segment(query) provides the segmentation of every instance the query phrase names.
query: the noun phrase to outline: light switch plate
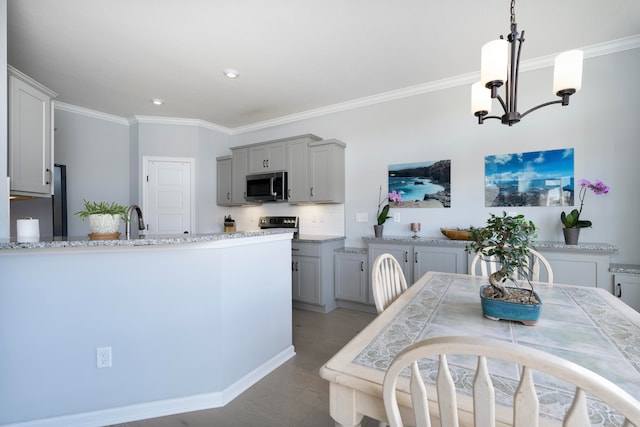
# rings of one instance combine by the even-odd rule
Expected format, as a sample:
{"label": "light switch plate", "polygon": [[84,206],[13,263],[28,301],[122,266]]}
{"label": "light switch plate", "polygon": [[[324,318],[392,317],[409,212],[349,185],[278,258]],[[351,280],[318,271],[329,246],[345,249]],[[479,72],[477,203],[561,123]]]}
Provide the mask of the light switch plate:
{"label": "light switch plate", "polygon": [[400,218],[400,214],[401,213],[397,212],[393,214],[393,218],[394,222],[398,223],[402,220]]}
{"label": "light switch plate", "polygon": [[368,213],[364,212],[365,213],[356,213],[356,222],[368,222]]}

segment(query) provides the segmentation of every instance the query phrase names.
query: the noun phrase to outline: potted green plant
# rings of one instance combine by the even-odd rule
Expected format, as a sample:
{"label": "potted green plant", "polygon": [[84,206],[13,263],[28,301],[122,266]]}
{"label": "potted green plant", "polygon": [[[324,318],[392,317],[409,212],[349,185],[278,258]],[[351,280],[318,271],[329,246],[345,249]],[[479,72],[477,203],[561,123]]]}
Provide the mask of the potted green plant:
{"label": "potted green plant", "polygon": [[583,228],[592,226],[592,222],[589,220],[580,219],[587,189],[591,189],[596,195],[607,194],[611,188],[600,180],[596,180],[592,183],[585,179],[581,179],[578,183],[580,187],[579,195],[580,203],[580,209],[574,209],[568,214],[561,212],[561,221],[564,226],[563,231],[566,245],[576,245],[578,241],[580,229]]}
{"label": "potted green plant", "polygon": [[[530,272],[529,261],[532,239],[536,236],[537,229],[533,222],[528,220],[522,215],[511,216],[504,212],[500,215],[491,214],[486,226],[481,228],[470,227],[471,241],[465,250],[469,252],[476,252],[499,263],[500,268],[489,276],[489,285],[481,288],[481,295],[483,314],[487,317],[521,321],[526,324],[534,324],[538,319],[541,303],[539,296],[534,290],[528,278]],[[523,276],[529,285],[529,289],[519,288],[516,279]],[[509,282],[516,286],[508,286]]]}
{"label": "potted green plant", "polygon": [[83,199],[84,205],[84,209],[75,213],[76,215],[80,216],[83,220],[88,218],[90,222],[90,232],[89,237],[92,239],[108,239],[110,238],[117,239],[121,233],[118,232],[120,220],[124,221],[128,220],[126,207],[114,202],[109,203],[105,202],[91,202]]}
{"label": "potted green plant", "polygon": [[[390,207],[388,200],[401,204],[403,200],[402,199],[401,195],[394,190],[392,192],[388,193],[385,199],[382,198],[382,188],[380,185],[379,190],[379,194],[377,216],[377,223],[374,227],[374,231],[375,237],[382,237],[383,229],[383,225],[387,219],[392,218],[388,215]],[[386,202],[387,202],[383,207],[382,205]]]}

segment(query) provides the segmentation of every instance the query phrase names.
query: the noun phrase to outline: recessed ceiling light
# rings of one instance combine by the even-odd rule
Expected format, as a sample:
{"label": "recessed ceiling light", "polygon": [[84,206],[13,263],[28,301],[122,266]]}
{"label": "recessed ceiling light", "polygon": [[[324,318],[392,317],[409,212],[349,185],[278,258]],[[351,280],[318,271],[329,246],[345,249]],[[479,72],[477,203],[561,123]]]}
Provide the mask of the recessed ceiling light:
{"label": "recessed ceiling light", "polygon": [[228,68],[223,70],[223,74],[228,78],[233,79],[237,78],[240,75],[238,71],[234,69]]}
{"label": "recessed ceiling light", "polygon": [[164,103],[165,102],[161,99],[157,98],[153,98],[149,101],[151,102],[155,105],[163,105]]}

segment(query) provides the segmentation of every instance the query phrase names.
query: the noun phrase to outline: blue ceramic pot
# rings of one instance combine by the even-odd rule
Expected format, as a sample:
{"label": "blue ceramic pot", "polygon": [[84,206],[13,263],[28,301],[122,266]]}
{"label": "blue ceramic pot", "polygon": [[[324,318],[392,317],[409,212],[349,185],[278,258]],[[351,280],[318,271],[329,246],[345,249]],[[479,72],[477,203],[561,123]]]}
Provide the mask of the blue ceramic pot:
{"label": "blue ceramic pot", "polygon": [[[539,302],[538,304],[525,304],[483,297],[483,291],[490,285],[485,285],[480,288],[481,303],[484,317],[494,320],[509,320],[521,322],[525,325],[535,325],[539,317],[542,304],[540,297],[535,291],[533,292],[536,298]],[[510,289],[518,289],[516,288],[507,288]]]}

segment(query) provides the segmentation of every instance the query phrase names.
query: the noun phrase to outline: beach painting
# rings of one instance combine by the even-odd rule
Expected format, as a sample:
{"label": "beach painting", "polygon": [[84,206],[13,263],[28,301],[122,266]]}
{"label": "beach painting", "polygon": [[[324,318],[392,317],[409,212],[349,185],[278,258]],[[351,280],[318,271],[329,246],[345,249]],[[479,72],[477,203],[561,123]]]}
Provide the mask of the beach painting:
{"label": "beach painting", "polygon": [[572,206],[574,202],[574,148],[485,156],[485,207],[538,206]]}
{"label": "beach painting", "polygon": [[389,165],[388,174],[388,185],[390,193],[395,191],[402,196],[402,203],[390,201],[390,207],[395,208],[447,208],[451,207],[450,187],[451,175],[450,170],[451,160],[446,160],[406,163]]}

